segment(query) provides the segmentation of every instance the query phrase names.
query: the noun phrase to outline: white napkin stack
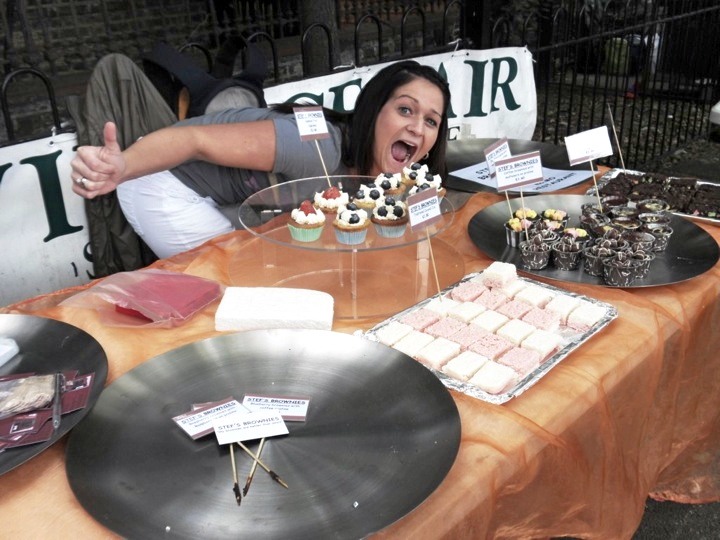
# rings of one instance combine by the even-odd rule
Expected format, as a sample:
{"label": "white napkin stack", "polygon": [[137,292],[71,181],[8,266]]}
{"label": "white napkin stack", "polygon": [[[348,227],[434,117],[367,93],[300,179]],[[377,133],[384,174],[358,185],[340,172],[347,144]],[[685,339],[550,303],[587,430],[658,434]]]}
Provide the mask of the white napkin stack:
{"label": "white napkin stack", "polygon": [[331,330],[334,310],[334,298],[326,293],[307,289],[248,287],[227,287],[215,315],[215,330],[220,331],[241,331],[258,329],[291,328]]}

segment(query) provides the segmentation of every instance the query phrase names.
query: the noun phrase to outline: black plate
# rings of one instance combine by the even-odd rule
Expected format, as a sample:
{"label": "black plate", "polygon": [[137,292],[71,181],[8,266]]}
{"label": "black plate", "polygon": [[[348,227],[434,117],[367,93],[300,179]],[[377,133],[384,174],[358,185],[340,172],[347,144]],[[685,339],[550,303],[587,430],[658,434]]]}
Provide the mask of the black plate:
{"label": "black plate", "polygon": [[[67,449],[67,471],[71,487],[80,502],[99,522],[126,538],[157,538],[358,538],[379,530],[414,509],[441,483],[454,461],[460,443],[460,422],[457,409],[448,391],[430,371],[403,354],[379,344],[347,334],[307,330],[259,330],[215,337],[165,353],[128,372],[107,388],[88,419],[72,433]],[[233,396],[240,401],[246,392],[311,398],[306,422],[288,422],[289,436],[267,439],[261,458],[289,484],[286,491],[259,469],[249,493],[238,508],[232,490],[231,460],[226,446],[219,447],[213,434],[193,442],[170,418],[189,410],[192,404]],[[237,465],[242,486],[252,461],[246,454],[237,451]]]}
{"label": "black plate", "polygon": [[31,372],[41,374],[54,373],[58,371],[77,370],[80,375],[95,372],[94,380],[88,404],[85,408],[62,416],[61,425],[47,442],[7,449],[0,454],[0,475],[5,473],[34,457],[53,444],[74,427],[87,415],[102,391],[107,375],[107,358],[103,349],[93,337],[77,327],[55,320],[28,315],[0,314],[0,336],[12,338],[17,342],[20,352],[0,368],[0,375]]}
{"label": "black plate", "polygon": [[[630,288],[666,285],[680,282],[696,277],[707,271],[717,263],[719,255],[718,245],[712,236],[692,222],[674,215],[670,224],[674,231],[666,250],[658,253],[656,259],[652,262],[647,277],[632,283]],[[507,245],[503,223],[509,219],[508,203],[504,201],[494,204],[478,212],[469,222],[468,231],[472,240],[479,249],[493,259],[515,264],[520,271],[557,280],[607,286],[601,277],[596,277],[586,273],[581,268],[573,271],[558,270],[551,266],[541,270],[530,270],[522,266],[520,250]],[[580,206],[586,202],[596,202],[596,197],[579,195],[541,195],[532,198],[532,204],[527,205],[538,212],[551,208],[566,210],[570,217],[569,226],[579,226]],[[520,200],[512,200],[513,208],[520,207]]]}

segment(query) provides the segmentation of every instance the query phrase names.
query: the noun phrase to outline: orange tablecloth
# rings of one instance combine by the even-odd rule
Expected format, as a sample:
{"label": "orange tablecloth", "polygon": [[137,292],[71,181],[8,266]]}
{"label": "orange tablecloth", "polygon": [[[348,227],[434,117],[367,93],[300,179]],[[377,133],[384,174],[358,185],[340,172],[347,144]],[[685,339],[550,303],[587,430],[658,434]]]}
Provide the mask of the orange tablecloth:
{"label": "orange tablecloth", "polygon": [[[647,495],[689,503],[720,500],[720,394],[715,387],[720,367],[720,264],[698,278],[670,286],[625,290],[569,283],[562,287],[615,305],[620,317],[556,366],[542,381],[514,400],[498,407],[454,392],[462,423],[462,441],[456,462],[440,487],[418,509],[377,535],[384,538],[522,538],[565,535],[588,538],[629,538],[639,524]],[[116,536],[91,518],[74,498],[64,472],[64,440],[29,462],[0,477],[0,518],[4,536],[22,538],[72,537],[103,538]],[[108,384],[141,362],[181,345],[214,336],[214,303],[183,327],[171,330],[118,329],[103,326],[93,311],[60,307],[56,304],[78,290],[70,289],[18,303],[0,311],[49,317],[75,325],[95,336],[107,353],[109,364]],[[245,232],[235,232],[214,240],[193,251],[156,263],[155,267],[179,271],[238,286],[238,276],[259,273],[258,241]],[[495,194],[479,193],[457,212],[455,224],[437,237],[461,253],[466,273],[484,269],[491,261],[474,246],[467,233],[467,223],[477,211],[501,199]],[[348,332],[371,327],[376,321],[336,321],[333,330]],[[718,241],[720,228],[702,225]]]}

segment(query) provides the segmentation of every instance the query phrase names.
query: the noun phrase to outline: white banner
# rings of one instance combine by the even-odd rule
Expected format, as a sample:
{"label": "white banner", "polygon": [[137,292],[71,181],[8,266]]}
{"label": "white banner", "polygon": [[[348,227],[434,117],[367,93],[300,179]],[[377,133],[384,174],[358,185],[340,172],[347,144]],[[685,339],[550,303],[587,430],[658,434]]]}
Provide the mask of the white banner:
{"label": "white banner", "polygon": [[[531,53],[525,48],[509,47],[485,50],[463,50],[415,58],[419,63],[433,67],[449,82],[452,98],[449,114],[450,139],[479,138],[500,138],[531,139],[534,132],[537,116],[537,102]],[[380,64],[266,88],[265,93],[266,101],[270,104],[289,101],[320,105],[339,111],[351,111],[362,87],[378,71],[392,62]]]}
{"label": "white banner", "polygon": [[88,252],[89,235],[83,199],[72,192],[70,184],[70,164],[77,141],[75,133],[64,133],[50,137],[0,148],[0,251],[2,258],[0,265],[0,306],[62,288],[89,282],[93,271]]}

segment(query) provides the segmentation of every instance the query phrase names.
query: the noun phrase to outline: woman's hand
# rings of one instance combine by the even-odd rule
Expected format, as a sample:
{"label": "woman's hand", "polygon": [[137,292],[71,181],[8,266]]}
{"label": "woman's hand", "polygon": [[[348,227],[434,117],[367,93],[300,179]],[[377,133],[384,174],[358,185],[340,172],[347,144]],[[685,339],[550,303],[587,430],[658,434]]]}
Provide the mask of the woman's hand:
{"label": "woman's hand", "polygon": [[100,147],[86,146],[79,147],[71,163],[71,177],[73,181],[72,189],[76,194],[89,199],[112,192],[124,180],[123,176],[127,166],[125,158],[117,141],[117,129],[115,123],[109,122],[105,124],[103,132],[104,146]]}

